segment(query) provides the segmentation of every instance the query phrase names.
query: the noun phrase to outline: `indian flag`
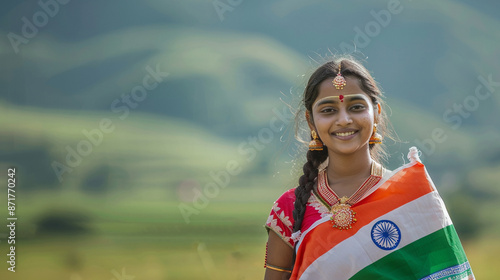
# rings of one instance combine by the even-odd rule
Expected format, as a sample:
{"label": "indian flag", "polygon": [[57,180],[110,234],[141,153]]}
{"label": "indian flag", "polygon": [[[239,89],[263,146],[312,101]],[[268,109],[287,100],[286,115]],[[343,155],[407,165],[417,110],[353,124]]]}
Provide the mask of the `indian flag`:
{"label": "indian flag", "polygon": [[297,248],[297,259],[291,279],[423,279],[427,280],[450,279],[475,279],[458,236],[441,198],[427,173],[423,164],[416,160],[392,172],[379,183],[377,188],[366,195],[364,199],[352,207],[356,214],[357,221],[350,230],[340,230],[332,227],[329,217],[325,217],[315,223],[301,235]]}

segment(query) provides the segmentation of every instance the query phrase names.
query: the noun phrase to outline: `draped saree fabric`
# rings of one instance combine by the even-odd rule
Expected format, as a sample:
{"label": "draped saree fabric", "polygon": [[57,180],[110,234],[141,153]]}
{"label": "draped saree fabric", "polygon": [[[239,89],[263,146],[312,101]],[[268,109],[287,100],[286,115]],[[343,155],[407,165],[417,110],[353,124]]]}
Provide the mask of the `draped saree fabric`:
{"label": "draped saree fabric", "polygon": [[[291,230],[283,230],[280,236],[296,249],[296,260],[291,279],[423,279],[427,280],[450,279],[475,279],[454,227],[441,198],[437,192],[422,163],[415,160],[385,176],[378,185],[359,202],[352,207],[356,214],[357,221],[350,230],[341,230],[332,227],[327,207],[309,207],[310,213],[318,212],[318,215],[308,215],[309,219],[316,216],[315,222],[310,220],[302,229],[296,245],[291,237],[285,235]],[[293,210],[293,205],[279,205],[283,200],[278,199],[276,207],[283,211],[277,212],[279,223],[265,224],[268,228],[277,232],[282,224],[279,216],[284,217]],[[316,200],[313,196],[310,202]]]}

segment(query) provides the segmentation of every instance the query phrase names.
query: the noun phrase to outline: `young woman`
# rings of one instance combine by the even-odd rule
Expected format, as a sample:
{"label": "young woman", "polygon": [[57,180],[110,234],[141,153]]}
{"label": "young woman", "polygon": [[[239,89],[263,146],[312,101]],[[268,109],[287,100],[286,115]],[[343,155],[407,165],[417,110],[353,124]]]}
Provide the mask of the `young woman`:
{"label": "young woman", "polygon": [[307,122],[311,131],[311,140],[306,162],[297,187],[286,192],[275,202],[266,224],[269,235],[267,245],[265,279],[475,279],[455,230],[442,201],[418,156],[418,151],[412,146],[409,155],[410,163],[390,172],[377,163],[383,152],[381,148],[382,136],[386,130],[386,116],[383,110],[380,90],[368,71],[359,63],[350,58],[329,62],[319,67],[311,76],[304,91],[303,101]]}

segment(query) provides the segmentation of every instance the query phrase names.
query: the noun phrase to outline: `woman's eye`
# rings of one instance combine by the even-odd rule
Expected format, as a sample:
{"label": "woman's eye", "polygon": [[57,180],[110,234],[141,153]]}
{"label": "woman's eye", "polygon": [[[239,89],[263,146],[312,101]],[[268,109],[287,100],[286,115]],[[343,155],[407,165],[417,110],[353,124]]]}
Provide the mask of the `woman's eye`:
{"label": "woman's eye", "polygon": [[329,113],[334,112],[334,109],[332,108],[324,108],[319,111],[322,113]]}
{"label": "woman's eye", "polygon": [[355,105],[350,108],[355,111],[360,111],[365,109],[365,106],[361,105]]}

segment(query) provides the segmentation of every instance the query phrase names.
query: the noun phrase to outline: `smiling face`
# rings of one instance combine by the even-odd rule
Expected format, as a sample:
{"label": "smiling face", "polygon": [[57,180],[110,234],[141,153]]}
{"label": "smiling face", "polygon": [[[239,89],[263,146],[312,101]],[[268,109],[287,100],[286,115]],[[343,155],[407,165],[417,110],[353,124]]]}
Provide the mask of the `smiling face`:
{"label": "smiling face", "polygon": [[358,78],[348,76],[345,77],[347,84],[342,90],[336,89],[332,82],[334,78],[329,78],[320,83],[318,96],[314,102],[308,117],[308,122],[311,130],[316,130],[320,139],[327,148],[330,156],[337,154],[342,155],[346,155],[358,153],[369,153],[369,146],[368,142],[373,132],[373,126],[375,122],[374,106],[369,96],[360,88]]}

